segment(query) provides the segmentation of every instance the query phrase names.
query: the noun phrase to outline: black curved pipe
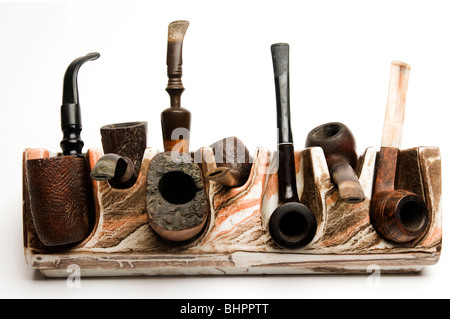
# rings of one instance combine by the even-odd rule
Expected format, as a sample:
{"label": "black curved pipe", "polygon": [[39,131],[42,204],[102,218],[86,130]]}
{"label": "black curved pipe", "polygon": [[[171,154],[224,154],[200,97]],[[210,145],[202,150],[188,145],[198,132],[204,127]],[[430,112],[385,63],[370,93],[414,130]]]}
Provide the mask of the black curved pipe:
{"label": "black curved pipe", "polygon": [[64,155],[71,155],[82,156],[82,150],[84,143],[80,137],[80,133],[82,129],[81,114],[79,102],[77,78],[79,69],[85,62],[99,58],[100,54],[95,52],[78,58],[73,61],[68,67],[65,73],[63,85],[63,96],[61,110],[61,129],[63,133],[63,138],[60,144]]}
{"label": "black curved pipe", "polygon": [[297,192],[295,170],[294,146],[291,127],[290,114],[289,69],[289,45],[285,43],[278,43],[271,46],[275,82],[277,110],[278,140],[279,166],[278,171],[279,205],[272,214],[269,221],[269,232],[275,242],[280,246],[286,248],[299,248],[304,246],[312,240],[316,232],[317,226],[317,222],[314,215],[308,207],[300,203]]}

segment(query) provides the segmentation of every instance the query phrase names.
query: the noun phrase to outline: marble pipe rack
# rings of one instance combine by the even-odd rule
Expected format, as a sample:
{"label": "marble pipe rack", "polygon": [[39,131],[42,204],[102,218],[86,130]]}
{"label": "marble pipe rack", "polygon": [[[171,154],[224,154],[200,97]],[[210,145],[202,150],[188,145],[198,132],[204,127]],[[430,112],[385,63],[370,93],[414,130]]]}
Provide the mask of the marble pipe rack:
{"label": "marble pipe rack", "polygon": [[[145,198],[146,190],[147,169],[151,160],[157,153],[151,148],[146,149],[137,181],[130,189],[115,189],[105,181],[91,181],[95,204],[94,226],[90,234],[78,244],[68,246],[46,247],[38,238],[31,218],[26,165],[24,165],[23,186],[24,193],[23,210],[24,250],[27,264],[41,271],[45,276],[58,277],[68,276],[67,267],[73,264],[79,265],[82,276],[182,275],[267,274],[365,273],[370,265],[377,265],[385,273],[405,273],[416,272],[427,266],[438,262],[442,245],[441,208],[440,150],[435,147],[417,147],[400,151],[399,158],[398,183],[403,188],[422,196],[427,204],[431,218],[428,229],[422,237],[405,244],[388,241],[381,237],[371,223],[369,214],[377,151],[369,147],[358,159],[356,172],[367,199],[359,204],[350,204],[340,200],[337,188],[332,182],[322,148],[314,147],[295,152],[295,164],[299,197],[316,215],[318,227],[315,237],[309,244],[299,249],[284,249],[275,244],[263,224],[265,214],[273,210],[278,202],[278,185],[273,152],[260,146],[256,151],[249,178],[241,187],[229,188],[214,182],[205,181],[210,208],[210,216],[203,231],[195,240],[185,243],[172,243],[161,239],[150,227]],[[25,149],[23,156],[24,164],[30,159],[49,156],[47,150]],[[86,154],[86,161],[90,170],[102,155],[101,149],[89,149]],[[205,147],[200,150],[203,154],[202,173],[206,173],[212,164],[211,148]]]}

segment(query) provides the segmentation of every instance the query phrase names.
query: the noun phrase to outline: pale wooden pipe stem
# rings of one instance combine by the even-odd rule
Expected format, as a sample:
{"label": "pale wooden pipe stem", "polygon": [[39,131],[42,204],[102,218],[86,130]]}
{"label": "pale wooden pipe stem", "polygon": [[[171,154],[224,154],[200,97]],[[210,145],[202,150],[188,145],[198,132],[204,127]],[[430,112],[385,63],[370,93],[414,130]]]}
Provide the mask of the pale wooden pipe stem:
{"label": "pale wooden pipe stem", "polygon": [[399,61],[392,61],[391,66],[390,79],[383,131],[381,146],[384,147],[389,147],[400,148],[401,146],[406,102],[406,98],[408,87],[408,83],[410,71],[410,65]]}

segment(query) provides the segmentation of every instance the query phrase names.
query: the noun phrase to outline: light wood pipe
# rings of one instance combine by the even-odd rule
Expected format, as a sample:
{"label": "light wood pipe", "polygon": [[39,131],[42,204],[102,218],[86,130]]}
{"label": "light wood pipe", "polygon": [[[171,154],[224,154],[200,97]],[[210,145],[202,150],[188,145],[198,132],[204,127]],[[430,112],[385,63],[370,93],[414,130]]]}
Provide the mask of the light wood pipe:
{"label": "light wood pipe", "polygon": [[396,243],[407,243],[422,236],[427,229],[430,219],[430,214],[426,204],[419,195],[403,189],[396,189],[396,184],[402,135],[410,67],[408,64],[394,60],[391,65],[389,88],[381,146],[380,150],[377,155],[373,193],[370,212],[371,221],[374,227],[383,238]]}

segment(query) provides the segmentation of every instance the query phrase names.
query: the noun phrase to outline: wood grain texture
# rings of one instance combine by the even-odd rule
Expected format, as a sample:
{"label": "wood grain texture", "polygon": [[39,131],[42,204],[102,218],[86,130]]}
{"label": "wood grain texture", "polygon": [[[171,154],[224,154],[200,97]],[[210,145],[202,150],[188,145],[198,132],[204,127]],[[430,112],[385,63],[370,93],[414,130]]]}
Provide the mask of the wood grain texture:
{"label": "wood grain texture", "polygon": [[[24,215],[24,226],[26,230],[25,254],[27,263],[47,276],[67,276],[67,265],[74,264],[80,265],[82,276],[191,275],[266,274],[366,273],[369,266],[377,264],[384,273],[405,273],[416,272],[427,266],[438,262],[442,244],[440,158],[439,148],[421,147],[403,151],[413,157],[408,161],[420,166],[420,173],[425,198],[432,215],[432,221],[426,235],[419,241],[409,245],[400,245],[382,240],[372,226],[369,217],[369,203],[372,192],[376,150],[370,147],[359,157],[356,172],[367,199],[360,204],[349,204],[340,200],[337,188],[331,181],[324,155],[320,148],[312,148],[295,152],[298,191],[301,201],[312,209],[318,220],[318,231],[310,245],[296,250],[281,249],[273,243],[264,225],[264,216],[278,205],[276,166],[274,168],[273,153],[262,147],[257,149],[249,178],[243,186],[230,189],[214,182],[206,183],[211,213],[204,232],[195,241],[182,244],[174,244],[161,240],[149,226],[145,206],[145,186],[146,172],[150,159],[157,153],[149,147],[145,152],[140,175],[134,189],[128,190],[111,189],[106,182],[93,182],[98,185],[96,196],[99,208],[97,226],[86,241],[66,251],[53,251],[38,245],[32,238],[36,236],[27,219],[25,198]],[[213,164],[202,162],[203,174]],[[212,156],[211,148],[201,148],[203,152]],[[92,151],[91,158],[102,156]]]}
{"label": "wood grain texture", "polygon": [[386,147],[401,148],[406,103],[406,99],[408,88],[409,76],[411,67],[406,63],[398,61],[393,61],[391,64],[390,77],[387,101],[385,115],[382,137],[381,146]]}
{"label": "wood grain texture", "polygon": [[89,232],[89,218],[91,207],[91,191],[88,184],[85,159],[72,156],[47,157],[27,159],[25,170],[27,178],[27,188],[31,217],[39,240],[46,246],[57,246],[71,244],[81,241],[86,238]]}

